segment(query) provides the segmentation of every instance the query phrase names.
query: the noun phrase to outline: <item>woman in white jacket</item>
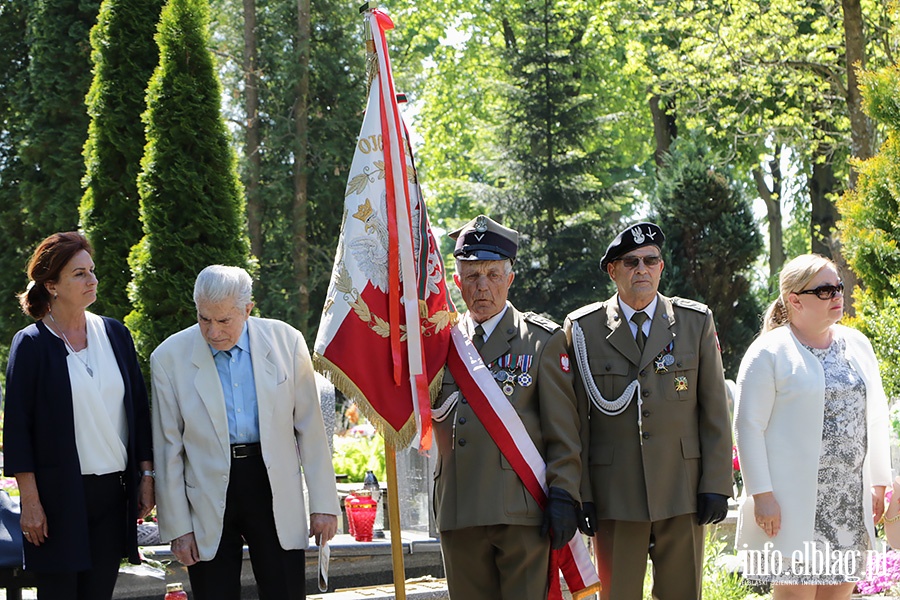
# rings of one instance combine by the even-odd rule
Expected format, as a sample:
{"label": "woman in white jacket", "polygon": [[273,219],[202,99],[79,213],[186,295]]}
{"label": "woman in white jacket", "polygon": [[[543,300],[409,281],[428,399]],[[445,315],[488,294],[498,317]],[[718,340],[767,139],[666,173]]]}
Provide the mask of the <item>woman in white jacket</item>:
{"label": "woman in white jacket", "polygon": [[764,315],[763,333],[749,348],[740,366],[735,417],[736,439],[745,487],[740,502],[737,548],[745,551],[745,576],[773,582],[773,598],[849,598],[866,565],[866,551],[875,545],[874,524],[883,516],[885,487],[891,483],[887,405],[875,355],[867,338],[857,331],[837,324],[843,313],[843,287],[835,264],[820,255],[807,254],[788,262],[780,274],[780,294]]}

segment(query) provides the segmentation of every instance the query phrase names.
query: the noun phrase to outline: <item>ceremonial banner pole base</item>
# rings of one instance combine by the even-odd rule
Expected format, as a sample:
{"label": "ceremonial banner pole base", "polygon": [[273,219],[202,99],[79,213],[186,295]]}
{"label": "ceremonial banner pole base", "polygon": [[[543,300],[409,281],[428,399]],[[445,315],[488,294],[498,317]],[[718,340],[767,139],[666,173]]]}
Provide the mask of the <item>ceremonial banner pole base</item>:
{"label": "ceremonial banner pole base", "polygon": [[385,439],[384,444],[387,480],[388,502],[388,509],[390,525],[390,534],[394,584],[396,600],[406,600],[405,579],[405,572],[402,543],[401,537],[402,533],[399,500],[398,479],[395,446]]}

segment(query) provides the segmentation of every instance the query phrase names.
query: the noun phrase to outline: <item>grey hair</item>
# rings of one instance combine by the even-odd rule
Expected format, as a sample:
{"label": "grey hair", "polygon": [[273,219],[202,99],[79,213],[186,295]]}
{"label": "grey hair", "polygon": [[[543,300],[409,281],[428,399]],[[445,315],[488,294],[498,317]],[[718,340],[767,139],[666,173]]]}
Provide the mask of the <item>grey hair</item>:
{"label": "grey hair", "polygon": [[239,267],[219,265],[212,265],[203,269],[198,275],[195,283],[193,295],[195,306],[199,309],[200,302],[218,303],[228,299],[233,299],[237,308],[242,309],[252,301],[252,280],[247,271]]}
{"label": "grey hair", "polygon": [[[504,263],[504,274],[508,275],[513,272],[513,261],[509,259],[501,259]],[[456,273],[460,273],[460,260],[456,258],[455,265]],[[494,261],[464,261],[467,262],[496,262]]]}

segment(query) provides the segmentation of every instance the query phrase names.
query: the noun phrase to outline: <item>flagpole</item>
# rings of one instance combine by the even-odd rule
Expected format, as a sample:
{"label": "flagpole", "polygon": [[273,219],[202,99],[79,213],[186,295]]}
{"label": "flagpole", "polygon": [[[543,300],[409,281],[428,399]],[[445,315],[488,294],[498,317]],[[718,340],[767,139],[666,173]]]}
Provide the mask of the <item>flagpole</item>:
{"label": "flagpole", "polygon": [[394,587],[396,600],[406,600],[405,579],[405,571],[402,547],[398,481],[395,446],[384,439],[388,500],[388,508]]}

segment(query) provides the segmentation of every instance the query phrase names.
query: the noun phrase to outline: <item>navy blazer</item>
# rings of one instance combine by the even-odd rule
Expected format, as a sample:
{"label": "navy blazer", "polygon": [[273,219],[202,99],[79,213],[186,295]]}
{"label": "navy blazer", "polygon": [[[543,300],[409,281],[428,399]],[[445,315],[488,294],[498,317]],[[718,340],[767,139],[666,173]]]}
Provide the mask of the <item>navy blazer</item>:
{"label": "navy blazer", "polygon": [[[72,394],[66,358],[68,351],[63,341],[53,334],[44,323],[39,321],[19,331],[12,340],[7,370],[4,432],[4,472],[8,477],[20,472],[34,472],[41,501],[48,523],[48,540],[38,547],[25,543],[24,564],[27,570],[65,572],[90,570],[89,534],[80,465],[75,440]],[[136,528],[140,474],[139,462],[152,460],[152,443],[147,392],[130,333],[119,321],[102,317],[124,384],[124,404],[128,431],[125,485],[127,504],[127,543],[124,554],[135,564],[139,563]]]}

